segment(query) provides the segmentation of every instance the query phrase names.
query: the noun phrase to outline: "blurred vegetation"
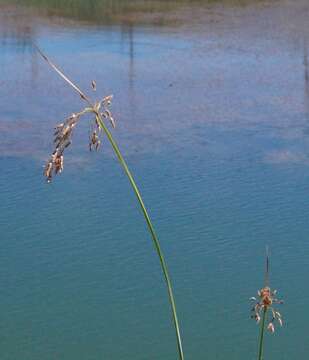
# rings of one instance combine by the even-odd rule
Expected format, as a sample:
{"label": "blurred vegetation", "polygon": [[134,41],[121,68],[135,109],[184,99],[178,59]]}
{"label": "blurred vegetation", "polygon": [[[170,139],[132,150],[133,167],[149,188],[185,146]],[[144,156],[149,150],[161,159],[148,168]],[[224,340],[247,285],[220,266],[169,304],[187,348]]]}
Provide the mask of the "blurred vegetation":
{"label": "blurred vegetation", "polygon": [[[251,3],[265,2],[267,0],[64,0],[0,0],[0,5],[17,5],[29,8],[29,10],[36,9],[49,16],[58,16],[74,20],[83,21],[94,23],[103,24],[122,22],[150,22],[154,23],[164,21],[164,15],[172,12],[184,6],[201,6],[205,7],[215,3],[227,6],[245,6]],[[151,15],[155,15],[156,13],[161,15],[161,19],[151,17]]]}

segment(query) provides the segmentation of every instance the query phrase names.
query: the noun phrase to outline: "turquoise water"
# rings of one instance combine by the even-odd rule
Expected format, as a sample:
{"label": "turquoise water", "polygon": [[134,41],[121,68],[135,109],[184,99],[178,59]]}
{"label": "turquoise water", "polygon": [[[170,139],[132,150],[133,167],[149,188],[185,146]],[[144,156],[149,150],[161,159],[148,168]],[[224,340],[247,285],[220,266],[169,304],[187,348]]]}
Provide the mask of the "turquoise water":
{"label": "turquoise water", "polygon": [[[121,0],[108,18],[104,12],[111,8],[98,8],[93,19],[78,1],[72,10],[50,1],[24,8],[2,0],[0,6],[0,227],[1,231],[0,280],[2,287],[0,298],[0,355],[4,360],[105,359],[177,359],[175,338],[165,287],[151,240],[133,194],[107,142],[97,154],[87,152],[88,124],[80,124],[66,156],[64,173],[47,186],[42,176],[43,166],[52,148],[53,126],[70,113],[83,107],[78,97],[52,72],[31,47],[33,40],[70,76],[93,96],[114,94],[112,109],[118,125],[113,132],[138,182],[160,238],[173,281],[187,359],[256,359],[258,328],[250,317],[250,299],[263,284],[266,244],[271,248],[271,284],[286,302],[280,310],[284,318],[284,327],[266,338],[266,359],[304,359],[309,352],[306,307],[309,297],[307,282],[309,258],[308,252],[309,100],[307,1],[245,2],[136,2],[136,8],[128,10]],[[90,90],[91,79],[97,82],[97,95]]]}

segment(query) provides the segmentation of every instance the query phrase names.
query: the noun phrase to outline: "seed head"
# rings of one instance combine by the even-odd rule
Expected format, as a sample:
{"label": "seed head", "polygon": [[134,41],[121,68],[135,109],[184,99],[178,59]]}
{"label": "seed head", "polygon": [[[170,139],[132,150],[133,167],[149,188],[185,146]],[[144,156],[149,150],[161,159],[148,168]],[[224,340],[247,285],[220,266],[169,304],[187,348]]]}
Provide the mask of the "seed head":
{"label": "seed head", "polygon": [[280,313],[274,309],[274,305],[278,304],[282,304],[283,302],[282,300],[278,300],[276,296],[278,290],[271,290],[268,284],[269,282],[269,258],[267,253],[266,263],[265,284],[263,288],[257,291],[258,298],[254,297],[251,297],[250,300],[255,302],[255,304],[250,311],[252,312],[251,317],[255,319],[258,324],[261,318],[261,311],[265,312],[265,316],[271,313],[271,319],[268,324],[267,328],[272,334],[275,330],[274,322],[277,321],[281,327],[282,325],[282,317]]}
{"label": "seed head", "polygon": [[[51,182],[53,175],[59,174],[63,171],[64,163],[64,152],[72,143],[72,138],[74,130],[80,119],[85,115],[91,113],[95,116],[91,121],[91,129],[89,136],[89,151],[98,150],[101,144],[100,136],[102,136],[102,131],[100,121],[108,120],[114,129],[115,127],[115,122],[109,109],[108,108],[111,103],[112,95],[105,97],[100,102],[95,102],[92,107],[88,107],[81,111],[73,114],[55,127],[54,136],[54,149],[52,154],[46,164],[44,170],[44,175],[46,178],[47,182]],[[94,91],[96,88],[96,84],[93,80],[92,85]]]}

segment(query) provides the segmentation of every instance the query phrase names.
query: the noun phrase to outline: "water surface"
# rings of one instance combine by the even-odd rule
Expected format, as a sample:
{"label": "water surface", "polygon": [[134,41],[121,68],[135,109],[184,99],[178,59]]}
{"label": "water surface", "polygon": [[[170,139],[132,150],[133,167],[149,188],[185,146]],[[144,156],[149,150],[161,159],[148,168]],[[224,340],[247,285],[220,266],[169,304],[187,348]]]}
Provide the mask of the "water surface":
{"label": "water surface", "polygon": [[[74,142],[66,155],[64,173],[48,186],[42,178],[42,167],[52,148],[53,125],[83,106],[79,98],[42,60],[32,46],[34,41],[71,77],[93,97],[114,94],[112,111],[118,124],[114,134],[140,186],[160,237],[173,280],[187,359],[255,359],[258,328],[249,317],[249,299],[263,283],[265,244],[271,247],[271,282],[286,301],[282,309],[286,326],[267,338],[267,357],[279,360],[305,358],[308,350],[306,311],[309,295],[306,278],[308,272],[309,114],[308,25],[309,6],[307,1],[124,1],[6,1],[0,0],[0,211],[1,247],[0,264],[1,297],[0,348],[1,358],[7,360],[68,359],[177,359],[176,344],[164,285],[151,240],[131,190],[106,140],[98,154],[88,154],[88,122],[81,124],[74,135]],[[97,82],[96,94],[91,89],[91,79]]]}

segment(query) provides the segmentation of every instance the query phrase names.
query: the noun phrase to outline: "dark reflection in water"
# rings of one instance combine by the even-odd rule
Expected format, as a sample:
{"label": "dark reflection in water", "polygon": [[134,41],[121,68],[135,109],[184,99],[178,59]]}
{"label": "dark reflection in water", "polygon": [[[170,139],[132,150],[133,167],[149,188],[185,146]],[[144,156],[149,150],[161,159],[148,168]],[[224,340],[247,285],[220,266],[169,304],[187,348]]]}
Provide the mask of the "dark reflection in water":
{"label": "dark reflection in water", "polygon": [[67,1],[45,0],[41,1],[31,0],[1,1],[0,4],[3,3],[15,4],[35,11],[39,11],[41,15],[45,15],[49,17],[60,16],[65,18],[97,24],[134,23],[150,23],[158,25],[163,25],[167,23],[176,25],[181,23],[183,19],[176,16],[169,17],[172,13],[184,7],[196,8],[199,7],[209,7],[214,4],[219,4],[226,7],[245,6],[252,4],[267,4],[266,0],[129,0],[97,0],[85,1],[81,0]]}
{"label": "dark reflection in water", "polygon": [[308,54],[308,39],[304,40],[304,56],[303,60],[304,70],[304,93],[307,106],[307,111],[309,117],[309,105],[308,107],[309,101],[309,73]]}
{"label": "dark reflection in water", "polygon": [[[212,6],[219,5],[219,12],[222,5],[228,8],[248,6],[253,3],[256,4],[266,5],[270,2],[266,0],[227,0],[221,1],[215,0],[201,1],[195,0],[191,1],[185,0],[135,0],[131,1],[125,0],[101,0],[85,1],[81,0],[67,1],[61,1],[49,0],[45,1],[25,0],[17,0],[9,1],[1,0],[0,5],[1,21],[0,25],[2,42],[6,39],[15,40],[19,44],[21,48],[25,48],[31,41],[35,40],[36,34],[36,27],[40,25],[42,20],[54,25],[57,24],[61,26],[81,26],[80,22],[90,25],[116,25],[127,24],[131,26],[141,25],[166,26],[178,27],[193,20],[198,14],[200,8],[206,9],[211,15],[213,11]],[[211,21],[216,21],[216,13],[214,17]]]}

